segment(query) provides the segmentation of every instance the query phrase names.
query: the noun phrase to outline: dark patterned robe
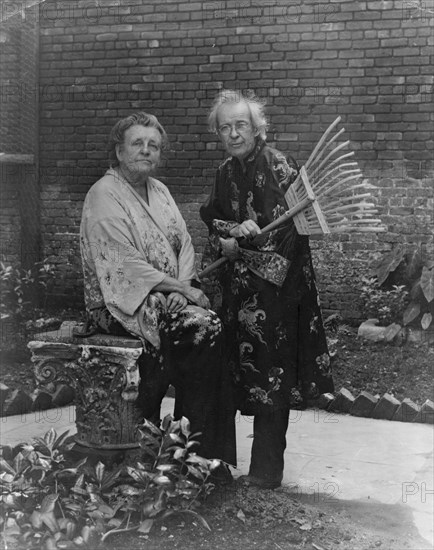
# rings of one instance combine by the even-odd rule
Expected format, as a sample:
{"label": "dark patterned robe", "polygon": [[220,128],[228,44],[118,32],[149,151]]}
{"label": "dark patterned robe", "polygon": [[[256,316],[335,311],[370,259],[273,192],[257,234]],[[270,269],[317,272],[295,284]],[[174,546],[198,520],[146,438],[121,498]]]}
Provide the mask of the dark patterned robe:
{"label": "dark patterned robe", "polygon": [[[290,220],[277,229],[256,239],[253,243],[240,242],[240,257],[234,261],[228,262],[215,274],[222,295],[220,316],[226,329],[229,357],[238,390],[238,407],[243,414],[252,414],[285,407],[304,408],[307,399],[314,399],[324,392],[333,391],[330,362],[320,309],[308,238],[297,234],[293,222]],[[232,156],[223,162],[217,172],[215,184],[209,199],[201,209],[201,217],[209,227],[211,248],[215,260],[221,251],[219,237],[228,238],[230,229],[248,219],[253,220],[262,228],[287,210],[284,194],[297,175],[298,169],[294,160],[289,163],[282,154],[258,138],[254,150],[244,161],[244,171],[238,159]]]}

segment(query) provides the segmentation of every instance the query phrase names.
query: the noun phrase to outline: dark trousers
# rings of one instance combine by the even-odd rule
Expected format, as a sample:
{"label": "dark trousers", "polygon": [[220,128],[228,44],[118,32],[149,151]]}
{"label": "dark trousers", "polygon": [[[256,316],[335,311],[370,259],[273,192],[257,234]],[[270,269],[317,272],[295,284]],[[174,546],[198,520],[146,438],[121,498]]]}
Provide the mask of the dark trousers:
{"label": "dark trousers", "polygon": [[272,482],[276,481],[281,482],[283,478],[284,462],[284,453],[286,446],[286,435],[289,419],[289,407],[280,409],[265,413],[258,414],[254,416],[254,436],[252,448],[249,475],[268,481]]}
{"label": "dark trousers", "polygon": [[[202,351],[195,349],[193,354],[182,353],[178,345],[177,349],[172,349],[171,358],[163,368],[160,362],[148,354],[143,354],[139,360],[141,381],[139,388],[139,397],[138,402],[144,417],[158,426],[160,419],[160,409],[162,400],[170,383],[175,387],[175,401],[174,416],[176,420],[183,416],[189,419],[192,433],[200,432],[200,446],[192,450],[207,458],[218,458],[236,467],[235,418],[235,408],[231,393],[232,389],[231,381],[219,354],[217,346],[213,349],[214,357],[209,356],[209,351],[204,347]],[[177,358],[173,357],[176,350]]]}

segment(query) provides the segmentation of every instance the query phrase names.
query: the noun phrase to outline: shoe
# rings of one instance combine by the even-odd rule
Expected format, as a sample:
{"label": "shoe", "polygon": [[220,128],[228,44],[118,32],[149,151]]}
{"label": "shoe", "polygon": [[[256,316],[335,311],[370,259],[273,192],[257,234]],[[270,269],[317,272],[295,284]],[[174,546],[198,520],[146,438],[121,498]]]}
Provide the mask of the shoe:
{"label": "shoe", "polygon": [[251,485],[263,489],[275,489],[281,486],[281,480],[268,480],[254,476],[250,475],[244,475],[237,478],[237,482],[238,481],[247,485]]}
{"label": "shoe", "polygon": [[213,471],[209,478],[210,481],[216,485],[226,485],[231,484],[234,480],[231,472],[228,466],[222,463]]}

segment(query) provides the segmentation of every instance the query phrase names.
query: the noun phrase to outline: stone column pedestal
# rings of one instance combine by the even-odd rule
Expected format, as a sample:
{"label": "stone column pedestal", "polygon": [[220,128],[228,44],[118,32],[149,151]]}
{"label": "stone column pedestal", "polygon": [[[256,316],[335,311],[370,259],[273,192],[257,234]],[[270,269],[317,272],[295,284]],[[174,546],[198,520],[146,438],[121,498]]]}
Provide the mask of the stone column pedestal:
{"label": "stone column pedestal", "polygon": [[27,345],[31,351],[37,381],[41,388],[53,383],[64,383],[70,385],[75,391],[76,418],[77,434],[75,438],[78,444],[92,449],[109,450],[138,448],[137,429],[143,418],[137,405],[138,389],[140,380],[139,369],[137,361],[143,350],[141,342],[133,338],[125,338],[106,335],[97,335],[86,338],[75,337],[72,333],[71,325],[56,331],[39,334]]}

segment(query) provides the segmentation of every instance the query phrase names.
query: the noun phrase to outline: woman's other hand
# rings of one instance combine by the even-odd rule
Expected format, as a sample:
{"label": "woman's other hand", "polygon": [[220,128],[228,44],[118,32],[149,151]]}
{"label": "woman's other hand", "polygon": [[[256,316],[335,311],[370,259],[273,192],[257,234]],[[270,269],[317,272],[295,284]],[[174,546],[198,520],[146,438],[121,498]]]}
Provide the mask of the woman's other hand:
{"label": "woman's other hand", "polygon": [[184,309],[187,305],[188,301],[186,297],[182,294],[178,292],[172,292],[167,296],[166,301],[167,311],[170,313],[178,313]]}
{"label": "woman's other hand", "polygon": [[237,238],[253,238],[257,235],[261,233],[261,230],[257,224],[252,220],[246,220],[239,225],[233,228],[229,232],[229,236]]}

